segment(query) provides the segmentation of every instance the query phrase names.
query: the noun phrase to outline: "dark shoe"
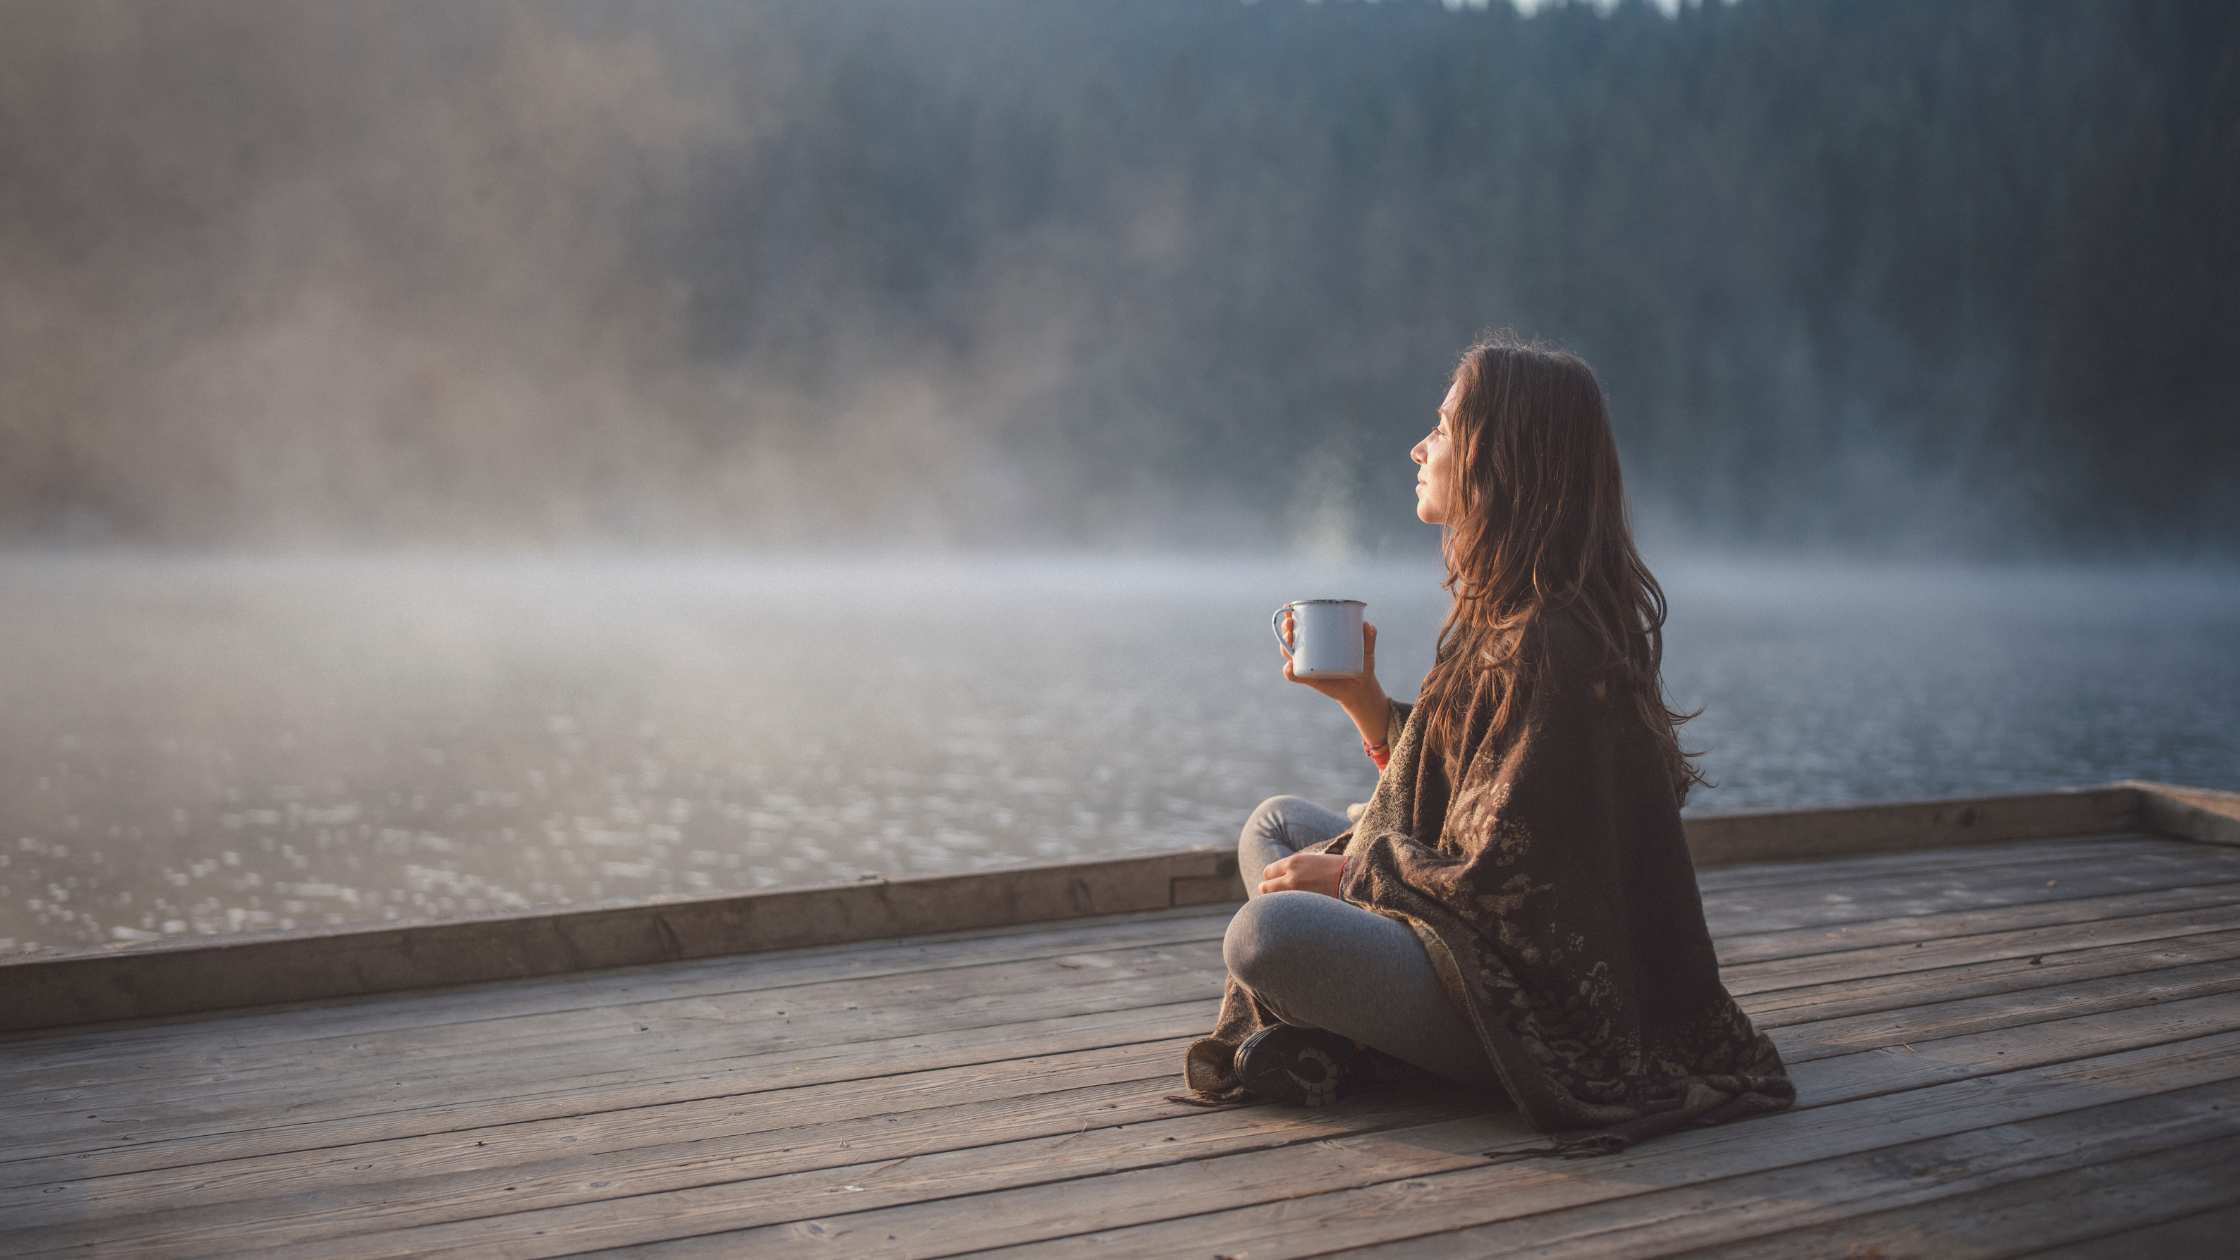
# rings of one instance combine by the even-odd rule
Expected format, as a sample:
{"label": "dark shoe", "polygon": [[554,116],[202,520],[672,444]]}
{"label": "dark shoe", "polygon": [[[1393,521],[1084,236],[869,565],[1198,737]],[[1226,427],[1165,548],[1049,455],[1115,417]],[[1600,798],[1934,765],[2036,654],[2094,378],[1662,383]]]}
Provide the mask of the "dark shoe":
{"label": "dark shoe", "polygon": [[1347,1038],[1324,1030],[1285,1025],[1266,1028],[1246,1040],[1236,1053],[1235,1072],[1240,1084],[1253,1093],[1276,1102],[1302,1106],[1321,1106],[1354,1092],[1376,1080],[1372,1056],[1368,1050]]}

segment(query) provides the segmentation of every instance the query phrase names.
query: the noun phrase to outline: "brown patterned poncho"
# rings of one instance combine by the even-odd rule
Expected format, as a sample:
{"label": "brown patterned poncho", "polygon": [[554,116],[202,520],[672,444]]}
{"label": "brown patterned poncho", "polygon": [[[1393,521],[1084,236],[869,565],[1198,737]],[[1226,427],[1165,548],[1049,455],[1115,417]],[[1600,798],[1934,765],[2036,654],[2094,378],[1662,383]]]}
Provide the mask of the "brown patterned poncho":
{"label": "brown patterned poncho", "polygon": [[[1470,705],[1459,750],[1448,756],[1424,750],[1422,714],[1396,703],[1392,757],[1356,828],[1319,848],[1350,855],[1344,898],[1413,927],[1456,1006],[1474,1026],[1509,1095],[1532,1126],[1558,1136],[1555,1154],[1606,1154],[1656,1134],[1778,1110],[1795,1100],[1781,1057],[1724,990],[1707,930],[1668,765],[1627,701],[1599,699],[1597,652],[1575,621],[1556,613],[1540,620],[1546,651],[1515,734],[1499,745],[1487,737],[1498,695],[1484,690]],[[1201,1095],[1234,1094],[1233,1049],[1274,1017],[1232,977],[1213,1036],[1190,1047],[1186,1083]]]}

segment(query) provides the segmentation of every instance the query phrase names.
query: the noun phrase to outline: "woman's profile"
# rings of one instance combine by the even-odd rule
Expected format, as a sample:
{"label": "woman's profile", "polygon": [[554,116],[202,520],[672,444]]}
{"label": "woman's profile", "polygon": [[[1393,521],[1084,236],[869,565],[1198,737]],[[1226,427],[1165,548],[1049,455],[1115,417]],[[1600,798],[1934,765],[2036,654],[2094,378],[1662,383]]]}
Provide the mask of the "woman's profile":
{"label": "woman's profile", "polygon": [[1795,1098],[1781,1059],[1721,985],[1678,810],[1697,774],[1679,747],[1660,677],[1665,598],[1631,542],[1617,452],[1602,391],[1577,356],[1500,334],[1464,352],[1432,433],[1414,448],[1419,518],[1441,527],[1452,606],[1416,702],[1389,700],[1374,675],[1375,627],[1364,627],[1366,667],[1359,677],[1297,679],[1344,705],[1382,777],[1357,821],[1290,796],[1264,802],[1243,829],[1239,863],[1251,894],[1224,938],[1229,981],[1216,1031],[1187,1051],[1185,1079],[1200,1099],[1321,1103],[1373,1077],[1381,1054],[1461,1084],[1506,1094],[1530,1123],[1579,1153],[1616,1150],[1649,1135],[1781,1109]]}

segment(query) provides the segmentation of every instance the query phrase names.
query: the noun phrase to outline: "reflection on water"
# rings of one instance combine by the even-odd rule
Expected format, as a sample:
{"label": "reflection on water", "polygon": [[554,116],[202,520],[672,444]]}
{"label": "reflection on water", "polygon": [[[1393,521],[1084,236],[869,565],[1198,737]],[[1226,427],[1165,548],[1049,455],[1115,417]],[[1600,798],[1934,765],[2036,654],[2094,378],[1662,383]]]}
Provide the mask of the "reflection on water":
{"label": "reflection on water", "polygon": [[[13,560],[0,573],[0,949],[74,947],[167,935],[416,919],[968,868],[975,865],[1228,843],[1253,803],[1284,790],[1338,804],[1365,797],[1375,777],[1337,708],[1281,680],[1265,620],[1276,603],[1311,596],[1363,597],[1383,631],[1381,673],[1397,695],[1420,680],[1444,603],[1433,570],[1403,566],[1343,570],[1271,563],[1088,561]],[[1662,570],[1674,604],[1667,677],[1677,700],[1706,711],[1686,732],[1718,786],[1692,801],[1695,811],[2031,788],[2133,776],[2240,789],[2240,580],[2233,575],[1817,569],[1675,563]]]}

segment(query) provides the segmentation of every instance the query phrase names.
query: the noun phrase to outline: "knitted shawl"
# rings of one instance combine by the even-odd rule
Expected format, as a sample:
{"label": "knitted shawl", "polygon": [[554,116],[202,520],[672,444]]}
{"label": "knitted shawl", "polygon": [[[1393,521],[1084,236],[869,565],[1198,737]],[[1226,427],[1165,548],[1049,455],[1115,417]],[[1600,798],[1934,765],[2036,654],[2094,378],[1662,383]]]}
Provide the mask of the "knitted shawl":
{"label": "knitted shawl", "polygon": [[[1657,1134],[1778,1110],[1792,1104],[1795,1091],[1777,1051],[1740,1009],[1720,982],[1669,771],[1658,744],[1623,697],[1604,698],[1597,648],[1568,616],[1541,617],[1542,666],[1527,684],[1522,721],[1499,743],[1487,737],[1500,695],[1488,686],[1468,706],[1458,748],[1442,753],[1424,748],[1423,713],[1396,703],[1392,757],[1355,828],[1319,848],[1351,856],[1341,891],[1346,900],[1412,927],[1452,1000],[1476,1032],[1524,1120],[1557,1138],[1552,1154],[1604,1154]],[[1276,1018],[1231,977],[1215,1031],[1186,1052],[1186,1081],[1201,1097],[1239,1096],[1231,1065],[1236,1046]]]}

